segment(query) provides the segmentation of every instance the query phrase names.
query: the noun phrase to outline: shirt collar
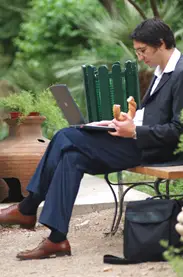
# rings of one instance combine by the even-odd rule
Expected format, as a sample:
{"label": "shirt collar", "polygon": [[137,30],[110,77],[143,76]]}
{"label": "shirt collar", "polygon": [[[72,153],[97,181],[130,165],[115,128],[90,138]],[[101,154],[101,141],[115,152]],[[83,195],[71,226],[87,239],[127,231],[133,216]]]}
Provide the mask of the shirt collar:
{"label": "shirt collar", "polygon": [[177,63],[180,58],[181,54],[181,52],[176,48],[175,48],[165,68],[163,71],[163,73],[161,70],[159,64],[156,68],[154,72],[154,75],[158,77],[159,77],[164,73],[168,73],[174,71]]}

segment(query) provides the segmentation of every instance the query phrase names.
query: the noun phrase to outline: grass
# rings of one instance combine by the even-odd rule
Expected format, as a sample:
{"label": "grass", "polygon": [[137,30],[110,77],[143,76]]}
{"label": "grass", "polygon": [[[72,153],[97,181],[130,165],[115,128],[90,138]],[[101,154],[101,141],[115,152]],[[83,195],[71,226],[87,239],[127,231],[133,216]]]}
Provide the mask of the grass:
{"label": "grass", "polygon": [[[143,181],[141,182],[150,181],[155,181],[156,178],[154,177],[149,176],[135,173],[132,173],[127,171],[123,171],[123,182],[138,182]],[[170,194],[183,194],[183,179],[180,179],[170,183]],[[135,189],[146,193],[150,195],[154,196],[155,194],[154,190],[150,187],[146,185],[141,185],[137,187],[135,187]],[[112,182],[117,183],[117,175],[116,173],[112,173],[109,175],[111,183]],[[160,186],[160,190],[162,194],[166,193],[166,190],[165,183],[161,183]],[[98,175],[98,177],[103,178],[105,177],[102,175]]]}

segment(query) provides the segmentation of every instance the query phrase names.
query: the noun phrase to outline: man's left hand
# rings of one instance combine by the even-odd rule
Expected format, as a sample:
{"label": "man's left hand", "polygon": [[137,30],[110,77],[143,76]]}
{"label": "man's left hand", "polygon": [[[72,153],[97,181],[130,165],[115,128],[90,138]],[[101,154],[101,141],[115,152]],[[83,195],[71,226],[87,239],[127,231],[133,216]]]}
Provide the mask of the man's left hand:
{"label": "man's left hand", "polygon": [[117,136],[129,138],[134,138],[135,131],[136,127],[133,121],[129,116],[127,113],[123,113],[124,119],[124,121],[119,121],[115,119],[112,120],[112,123],[113,127],[117,130],[114,132],[109,132],[109,134],[113,136]]}

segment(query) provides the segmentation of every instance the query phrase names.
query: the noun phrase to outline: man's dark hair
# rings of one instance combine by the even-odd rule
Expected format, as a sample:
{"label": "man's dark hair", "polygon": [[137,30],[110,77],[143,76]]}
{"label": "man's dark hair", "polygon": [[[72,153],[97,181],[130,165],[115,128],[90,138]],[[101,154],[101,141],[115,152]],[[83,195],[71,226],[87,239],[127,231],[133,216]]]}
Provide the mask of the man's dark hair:
{"label": "man's dark hair", "polygon": [[163,40],[165,44],[167,49],[170,49],[176,46],[174,35],[172,31],[168,25],[158,18],[152,18],[144,21],[137,26],[130,36],[131,38],[132,39],[141,42],[145,43],[153,47],[157,47],[161,46]]}

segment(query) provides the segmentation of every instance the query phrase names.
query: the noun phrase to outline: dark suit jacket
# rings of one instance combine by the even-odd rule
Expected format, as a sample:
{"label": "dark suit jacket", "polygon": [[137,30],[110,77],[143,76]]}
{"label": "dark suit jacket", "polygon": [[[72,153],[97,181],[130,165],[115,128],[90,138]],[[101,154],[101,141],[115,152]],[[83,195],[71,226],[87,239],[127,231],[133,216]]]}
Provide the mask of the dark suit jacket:
{"label": "dark suit jacket", "polygon": [[183,133],[183,125],[180,121],[180,113],[183,108],[183,54],[179,60],[174,71],[170,73],[164,73],[160,82],[152,95],[150,97],[150,91],[156,77],[153,78],[148,90],[143,99],[142,103],[142,107],[145,107],[143,122],[143,126],[137,126],[136,130],[137,132],[137,143],[138,147],[142,150],[143,161],[151,163],[158,162],[163,162],[177,159],[178,155],[174,156],[174,151],[177,147],[179,140],[180,134]]}

